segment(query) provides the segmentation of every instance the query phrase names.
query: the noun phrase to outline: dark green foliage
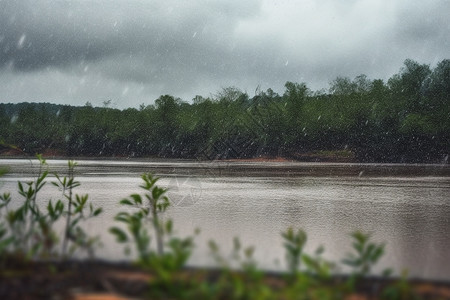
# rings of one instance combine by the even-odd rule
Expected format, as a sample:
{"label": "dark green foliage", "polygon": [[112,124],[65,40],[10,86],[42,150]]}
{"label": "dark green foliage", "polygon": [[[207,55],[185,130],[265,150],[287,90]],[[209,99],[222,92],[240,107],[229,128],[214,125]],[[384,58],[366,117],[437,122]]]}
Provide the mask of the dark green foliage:
{"label": "dark green foliage", "polygon": [[444,162],[450,146],[450,63],[448,59],[439,62],[435,68],[407,59],[402,69],[385,83],[381,79],[370,80],[364,74],[354,78],[338,77],[332,82],[328,93],[310,91],[305,83],[286,82],[284,94],[280,96],[269,89],[265,92],[257,89],[253,98],[234,87],[225,88],[210,98],[195,96],[192,105],[170,95],[164,95],[155,100],[155,105],[141,105],[140,110],[131,108],[123,110],[89,105],[77,107],[40,103],[0,104],[0,151],[13,148],[31,155],[49,148],[71,156],[151,156],[208,159],[223,158],[242,158],[262,156],[281,156],[297,158],[306,153],[321,150],[351,150],[359,161],[378,162]]}
{"label": "dark green foliage", "polygon": [[369,242],[371,236],[358,232],[354,232],[352,235],[354,241],[352,245],[356,253],[349,253],[343,261],[343,263],[353,268],[357,276],[363,276],[369,274],[373,265],[375,265],[384,252],[384,244],[379,245]]}
{"label": "dark green foliage", "polygon": [[[9,193],[3,193],[0,197],[0,263],[11,256],[25,262],[34,259],[53,259],[59,255],[66,256],[66,250],[69,239],[72,244],[70,255],[77,248],[81,248],[92,255],[98,239],[88,236],[79,223],[102,213],[100,208],[95,209],[88,201],[87,195],[83,196],[75,195],[75,199],[72,199],[72,189],[80,184],[74,180],[73,173],[75,163],[69,161],[69,177],[60,178],[57,174],[58,183],[53,183],[62,189],[64,196],[69,202],[67,207],[61,199],[54,202],[50,200],[46,201],[38,198],[39,191],[45,186],[48,174],[46,161],[38,154],[39,165],[38,173],[35,179],[29,182],[18,182],[18,193],[23,199],[15,210],[8,207],[12,199]],[[57,250],[60,240],[54,228],[56,223],[63,218],[67,220],[62,248],[62,253]]]}
{"label": "dark green foliage", "polygon": [[[121,200],[120,204],[137,210],[133,213],[125,212],[121,212],[116,215],[115,220],[126,226],[124,231],[124,227],[114,227],[110,228],[110,232],[116,237],[117,242],[127,245],[125,249],[125,253],[130,253],[129,243],[133,244],[138,258],[138,264],[142,267],[148,269],[157,274],[158,280],[155,284],[164,290],[170,288],[175,272],[179,271],[185,264],[190,256],[194,246],[193,237],[180,238],[173,235],[173,224],[171,220],[164,221],[161,216],[169,206],[169,199],[165,196],[166,190],[156,185],[159,178],[155,177],[151,174],[145,174],[141,176],[143,182],[140,186],[146,193],[142,196],[139,194],[133,194],[128,198]],[[151,238],[149,233],[153,229],[156,242],[156,252],[150,245]]]}
{"label": "dark green foliage", "polygon": [[69,252],[73,253],[78,247],[84,250],[92,257],[94,253],[94,250],[98,243],[98,237],[89,237],[83,228],[79,225],[80,221],[84,221],[97,216],[102,212],[102,208],[94,208],[93,204],[88,202],[88,195],[82,195],[74,194],[73,191],[76,187],[81,186],[79,182],[75,180],[74,173],[76,163],[72,161],[68,161],[68,176],[61,177],[57,174],[55,174],[57,181],[51,183],[62,191],[62,195],[67,202],[67,209],[62,200],[58,200],[54,209],[49,202],[49,212],[54,212],[55,218],[57,219],[63,214],[66,219],[66,223],[65,227],[61,253],[63,257],[67,256],[69,241],[72,245]]}
{"label": "dark green foliage", "polygon": [[274,299],[273,291],[264,284],[264,273],[258,269],[256,261],[252,258],[255,250],[253,246],[243,248],[240,240],[236,236],[233,240],[233,248],[229,258],[225,257],[220,251],[219,246],[213,241],[209,242],[211,254],[215,261],[221,268],[219,277],[216,282],[210,284],[208,288],[204,288],[202,291],[204,295],[208,295],[210,299]]}
{"label": "dark green foliage", "polygon": [[[356,285],[361,278],[370,274],[372,268],[378,261],[384,253],[384,244],[376,244],[370,242],[370,235],[366,234],[357,231],[351,234],[354,241],[352,245],[353,247],[354,253],[348,253],[346,257],[342,261],[342,263],[352,268],[352,272],[347,282],[347,286],[350,290],[354,290]],[[383,272],[386,274],[391,270],[387,270]]]}
{"label": "dark green foliage", "polygon": [[391,300],[417,300],[422,299],[413,288],[407,278],[407,273],[408,272],[404,271],[401,277],[392,284],[388,286],[383,290],[382,295],[382,299]]}
{"label": "dark green foliage", "polygon": [[324,248],[322,246],[315,250],[314,255],[310,255],[305,253],[302,256],[302,261],[305,267],[307,273],[321,280],[331,280],[332,272],[335,267],[335,263],[328,261],[321,256],[324,252]]}
{"label": "dark green foliage", "polygon": [[301,230],[295,232],[293,228],[289,227],[287,231],[282,233],[282,236],[284,240],[284,247],[286,250],[286,258],[288,266],[289,271],[292,276],[296,276],[300,265],[302,252],[307,240],[307,237],[305,232]]}

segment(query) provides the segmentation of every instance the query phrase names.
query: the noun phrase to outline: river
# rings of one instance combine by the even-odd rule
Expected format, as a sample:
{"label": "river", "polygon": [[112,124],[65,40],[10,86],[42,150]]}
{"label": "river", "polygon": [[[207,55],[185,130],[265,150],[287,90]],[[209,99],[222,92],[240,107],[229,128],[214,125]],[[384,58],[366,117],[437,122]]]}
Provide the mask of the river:
{"label": "river", "polygon": [[[218,243],[224,254],[230,253],[233,237],[239,237],[244,246],[255,246],[255,257],[260,267],[269,270],[279,270],[284,268],[284,252],[280,233],[290,226],[304,229],[309,236],[305,251],[311,253],[322,244],[325,248],[325,258],[338,262],[351,250],[350,233],[356,230],[371,233],[373,241],[386,243],[386,253],[373,272],[378,273],[387,267],[393,268],[397,275],[404,269],[408,269],[408,274],[412,277],[443,280],[450,280],[450,165],[346,164],[326,163],[268,162],[237,162],[215,161],[207,162],[164,160],[79,160],[76,175],[81,184],[75,191],[80,194],[88,193],[95,206],[104,207],[104,213],[95,220],[89,221],[88,227],[92,234],[100,234],[104,247],[97,249],[97,256],[103,259],[120,260],[126,259],[122,246],[117,244],[107,230],[114,223],[113,217],[121,208],[117,202],[130,194],[139,192],[140,173],[151,172],[161,177],[160,185],[169,188],[168,196],[173,203],[164,218],[173,218],[177,234],[183,236],[191,234],[198,228],[202,231],[195,239],[196,248],[188,264],[194,266],[212,266],[213,262],[206,242],[212,239]],[[9,173],[0,180],[0,192],[11,191],[15,200],[19,199],[16,190],[18,180],[28,180],[37,173],[37,160],[0,159],[0,165],[9,167]],[[56,199],[61,195],[54,186],[47,184],[40,195],[40,199]],[[50,170],[65,174],[68,162],[61,160],[47,160]]]}

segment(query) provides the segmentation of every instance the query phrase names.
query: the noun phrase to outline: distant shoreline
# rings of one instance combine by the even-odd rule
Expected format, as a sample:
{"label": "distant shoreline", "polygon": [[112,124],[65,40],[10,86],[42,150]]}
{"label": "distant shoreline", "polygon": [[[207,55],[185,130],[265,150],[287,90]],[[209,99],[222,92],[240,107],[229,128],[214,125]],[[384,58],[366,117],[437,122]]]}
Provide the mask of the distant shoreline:
{"label": "distant shoreline", "polygon": [[[145,156],[72,156],[66,155],[63,151],[55,149],[48,149],[41,152],[43,158],[48,159],[75,160],[113,160],[124,161],[128,160],[145,161],[152,160],[195,161],[203,162],[208,161],[239,162],[297,162],[326,163],[377,163],[400,164],[426,164],[430,165],[437,164],[449,165],[448,156],[443,158],[439,161],[426,161],[413,163],[400,161],[391,162],[373,161],[361,161],[356,158],[353,152],[346,150],[324,150],[302,153],[297,153],[289,157],[285,156],[273,156],[263,155],[256,157],[234,158],[223,158],[219,157],[211,158],[175,157]],[[30,155],[18,149],[6,149],[0,152],[0,159],[4,158],[13,159],[32,159],[36,155]]]}
{"label": "distant shoreline", "polygon": [[[262,155],[257,157],[233,158],[224,158],[218,157],[209,159],[207,158],[175,157],[141,156],[137,157],[123,156],[71,156],[67,155],[61,151],[53,149],[48,149],[41,153],[44,158],[49,159],[75,159],[98,160],[127,160],[131,159],[136,160],[145,160],[149,159],[162,160],[170,159],[171,160],[186,160],[209,161],[213,160],[217,161],[234,162],[331,162],[354,163],[358,163],[351,151],[321,151],[305,153],[299,153],[291,157]],[[23,158],[33,158],[33,156],[16,149],[9,149],[0,152],[0,158],[20,159]]]}

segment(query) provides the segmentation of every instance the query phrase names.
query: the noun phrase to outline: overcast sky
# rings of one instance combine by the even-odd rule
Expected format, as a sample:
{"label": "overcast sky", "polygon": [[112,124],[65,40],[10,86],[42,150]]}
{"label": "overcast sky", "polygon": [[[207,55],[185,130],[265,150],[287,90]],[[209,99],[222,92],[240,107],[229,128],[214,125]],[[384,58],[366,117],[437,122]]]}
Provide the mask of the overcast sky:
{"label": "overcast sky", "polygon": [[104,101],[111,100],[114,107],[123,108],[151,104],[162,94],[170,94],[189,102],[195,95],[210,96],[224,87],[234,86],[253,96],[258,85],[263,90],[270,88],[281,94],[286,81],[305,82],[313,90],[328,89],[329,83],[338,76],[354,77],[362,73],[373,79],[386,79],[398,72],[407,58],[435,66],[437,62],[450,57],[450,0],[300,0],[296,1],[268,0],[219,0],[215,1],[185,0],[0,0],[0,102],[47,102],[82,105],[88,101],[99,107]]}

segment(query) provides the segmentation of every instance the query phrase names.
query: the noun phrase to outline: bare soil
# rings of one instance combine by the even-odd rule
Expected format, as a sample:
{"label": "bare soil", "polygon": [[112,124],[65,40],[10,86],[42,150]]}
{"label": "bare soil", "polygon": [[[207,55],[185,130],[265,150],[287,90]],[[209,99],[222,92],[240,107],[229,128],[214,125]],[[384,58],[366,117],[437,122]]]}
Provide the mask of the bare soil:
{"label": "bare soil", "polygon": [[[146,272],[136,267],[126,264],[97,261],[77,261],[73,262],[55,263],[35,262],[22,265],[18,264],[12,265],[11,262],[0,265],[0,299],[20,300],[43,299],[109,300],[136,299],[148,299],[149,283],[155,280],[155,276],[150,272]],[[410,286],[421,299],[450,299],[450,282],[415,281],[411,281]],[[379,299],[379,291],[385,286],[394,281],[377,278],[368,278],[358,285],[357,291],[344,299],[354,300]],[[188,278],[212,282],[217,279],[219,274],[217,270],[186,269],[177,274],[178,280],[183,280]],[[274,289],[279,289],[287,284],[284,278],[278,274],[265,274],[264,283]]]}

